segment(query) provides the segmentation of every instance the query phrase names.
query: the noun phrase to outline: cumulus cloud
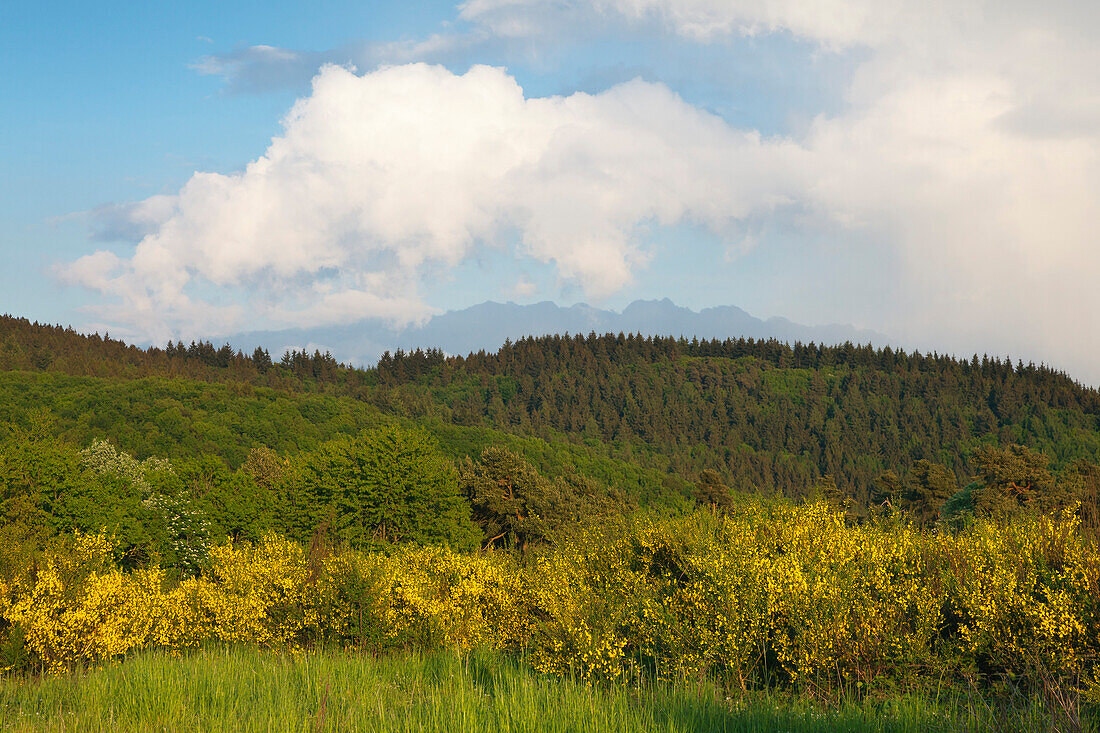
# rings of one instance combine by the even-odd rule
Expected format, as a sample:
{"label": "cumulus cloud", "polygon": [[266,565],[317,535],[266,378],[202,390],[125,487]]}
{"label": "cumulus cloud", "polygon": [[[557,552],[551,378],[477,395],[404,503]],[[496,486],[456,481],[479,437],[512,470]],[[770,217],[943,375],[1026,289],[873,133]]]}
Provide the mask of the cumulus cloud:
{"label": "cumulus cloud", "polygon": [[363,75],[330,65],[314,79],[312,93],[295,104],[265,154],[237,174],[196,173],[175,197],[145,201],[125,211],[169,211],[139,243],[130,259],[99,251],[61,268],[62,277],[119,299],[110,314],[150,337],[164,339],[186,327],[220,334],[260,320],[269,326],[323,324],[364,317],[383,317],[397,324],[419,320],[431,312],[417,294],[421,281],[454,266],[483,246],[516,246],[518,253],[555,266],[562,280],[576,283],[593,298],[614,292],[630,282],[633,267],[645,259],[633,237],[638,227],[692,221],[722,233],[737,218],[784,204],[796,189],[798,147],[732,128],[721,120],[689,105],[664,86],[634,80],[596,95],[578,93],[565,97],[527,98],[514,79],[501,69],[477,66],[460,76],[438,67],[419,64],[383,69]]}

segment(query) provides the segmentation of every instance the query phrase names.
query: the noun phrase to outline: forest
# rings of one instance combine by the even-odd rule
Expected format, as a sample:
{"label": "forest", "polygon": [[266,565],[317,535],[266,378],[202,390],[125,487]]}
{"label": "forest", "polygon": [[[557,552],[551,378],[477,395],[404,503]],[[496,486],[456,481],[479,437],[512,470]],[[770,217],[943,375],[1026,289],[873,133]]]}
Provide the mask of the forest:
{"label": "forest", "polygon": [[721,342],[619,335],[551,336],[508,342],[498,352],[449,357],[434,349],[386,354],[373,369],[342,365],[326,353],[287,352],[276,362],[260,348],[251,355],[205,342],[141,349],[109,339],[5,316],[0,322],[0,422],[22,431],[35,427],[75,449],[104,439],[140,460],[151,457],[202,463],[215,475],[238,473],[254,449],[264,448],[292,461],[336,438],[354,438],[366,429],[394,423],[430,434],[438,450],[455,462],[477,458],[484,448],[497,445],[519,453],[550,480],[574,473],[618,489],[638,504],[682,508],[705,493],[717,502],[734,493],[801,498],[824,494],[860,516],[885,503],[909,510],[918,521],[932,522],[944,507],[969,511],[975,497],[988,507],[1011,494],[1017,503],[1053,508],[1080,500],[1088,506],[1100,457],[1100,393],[1050,368],[984,356],[966,359],[852,345],[820,346],[740,339]]}

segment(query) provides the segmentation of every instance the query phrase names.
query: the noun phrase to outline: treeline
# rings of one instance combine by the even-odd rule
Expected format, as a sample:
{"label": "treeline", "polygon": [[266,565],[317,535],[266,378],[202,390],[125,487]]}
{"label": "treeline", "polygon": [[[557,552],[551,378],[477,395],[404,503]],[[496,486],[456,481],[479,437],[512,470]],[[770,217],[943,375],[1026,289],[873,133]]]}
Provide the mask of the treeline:
{"label": "treeline", "polygon": [[509,340],[496,352],[479,351],[466,356],[445,357],[440,351],[386,353],[377,365],[380,383],[391,384],[415,380],[441,366],[462,367],[472,373],[497,374],[518,368],[540,371],[598,365],[602,362],[677,360],[683,357],[710,357],[728,359],[751,358],[781,369],[832,369],[843,367],[884,371],[913,371],[930,374],[946,372],[1001,379],[1016,375],[1039,386],[1044,400],[1056,402],[1060,406],[1100,411],[1100,391],[1082,386],[1065,373],[1043,365],[1026,364],[987,355],[961,359],[948,355],[848,343],[833,346],[813,343],[792,345],[773,339],[742,338],[721,340],[705,340],[631,334],[552,335]]}
{"label": "treeline", "polygon": [[[1051,368],[985,356],[968,359],[849,344],[830,346],[747,339],[713,341],[629,335],[548,336],[508,342],[497,352],[448,357],[437,349],[387,352],[373,369],[353,369],[322,353],[289,352],[277,361],[260,348],[250,355],[203,341],[142,350],[114,340],[7,317],[0,319],[0,369],[40,373],[47,382],[24,375],[1,383],[0,420],[20,420],[37,403],[51,411],[75,441],[108,436],[137,456],[219,454],[234,468],[259,443],[286,452],[312,448],[337,434],[350,435],[388,415],[421,424],[506,433],[559,451],[564,443],[614,459],[618,467],[600,470],[610,479],[631,465],[651,475],[631,488],[649,496],[687,495],[698,484],[728,487],[731,491],[799,497],[833,491],[862,512],[870,511],[889,486],[917,486],[935,477],[937,501],[945,486],[965,487],[980,470],[980,450],[1020,445],[1044,456],[1058,472],[1079,461],[1100,462],[1100,393]],[[108,381],[98,385],[64,382],[60,375],[100,375]],[[197,380],[224,384],[214,404]]]}

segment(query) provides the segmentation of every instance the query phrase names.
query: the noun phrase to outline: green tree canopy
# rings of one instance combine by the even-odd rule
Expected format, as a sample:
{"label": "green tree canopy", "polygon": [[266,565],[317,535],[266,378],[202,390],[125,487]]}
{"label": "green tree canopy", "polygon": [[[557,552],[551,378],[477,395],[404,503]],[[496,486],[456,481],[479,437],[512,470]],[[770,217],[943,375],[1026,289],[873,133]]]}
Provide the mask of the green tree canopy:
{"label": "green tree canopy", "polygon": [[323,445],[303,460],[297,481],[297,510],[296,524],[300,534],[311,534],[318,526],[325,526],[337,541],[357,548],[384,542],[444,543],[461,548],[476,546],[479,534],[470,517],[470,507],[459,492],[457,473],[452,463],[440,453],[434,441],[423,431],[387,426],[354,438],[338,439]]}
{"label": "green tree canopy", "polygon": [[947,499],[959,491],[958,479],[954,472],[946,467],[921,458],[914,462],[903,478],[893,471],[887,471],[880,475],[876,481],[872,494],[875,503],[908,512],[916,523],[927,526],[937,520]]}
{"label": "green tree canopy", "polygon": [[722,479],[721,475],[713,469],[704,469],[700,474],[692,494],[696,501],[701,505],[709,508],[714,512],[724,512],[732,506],[734,500],[733,491]]}

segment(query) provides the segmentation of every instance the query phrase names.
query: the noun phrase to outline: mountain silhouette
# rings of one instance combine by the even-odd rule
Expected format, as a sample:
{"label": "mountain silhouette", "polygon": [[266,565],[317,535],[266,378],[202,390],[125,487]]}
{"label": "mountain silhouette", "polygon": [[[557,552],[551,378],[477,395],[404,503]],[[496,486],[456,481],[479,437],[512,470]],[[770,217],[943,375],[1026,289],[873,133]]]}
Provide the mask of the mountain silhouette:
{"label": "mountain silhouette", "polygon": [[397,330],[373,318],[344,325],[241,333],[228,338],[230,343],[244,347],[264,346],[276,358],[287,350],[330,351],[338,360],[355,365],[373,365],[384,351],[437,347],[450,354],[465,354],[480,350],[495,351],[505,340],[549,334],[628,333],[722,339],[744,337],[833,344],[848,342],[884,346],[891,340],[879,333],[841,324],[806,326],[778,317],[759,319],[735,306],[710,307],[697,312],[667,300],[638,300],[628,305],[621,313],[580,304],[566,307],[547,301],[526,305],[490,301],[434,316],[422,325]]}

